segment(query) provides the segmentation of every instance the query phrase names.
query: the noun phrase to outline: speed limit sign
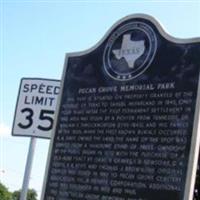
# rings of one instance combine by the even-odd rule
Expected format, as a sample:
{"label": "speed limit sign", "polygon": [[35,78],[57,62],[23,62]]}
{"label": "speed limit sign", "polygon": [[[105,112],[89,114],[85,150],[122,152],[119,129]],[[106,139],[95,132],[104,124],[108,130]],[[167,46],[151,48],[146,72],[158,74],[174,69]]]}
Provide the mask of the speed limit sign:
{"label": "speed limit sign", "polygon": [[18,97],[15,113],[14,121],[13,124],[12,135],[17,136],[29,136],[45,138],[51,138],[51,134],[53,126],[55,110],[56,108],[57,100],[60,88],[60,80],[55,80],[36,78],[22,78],[21,81]]}

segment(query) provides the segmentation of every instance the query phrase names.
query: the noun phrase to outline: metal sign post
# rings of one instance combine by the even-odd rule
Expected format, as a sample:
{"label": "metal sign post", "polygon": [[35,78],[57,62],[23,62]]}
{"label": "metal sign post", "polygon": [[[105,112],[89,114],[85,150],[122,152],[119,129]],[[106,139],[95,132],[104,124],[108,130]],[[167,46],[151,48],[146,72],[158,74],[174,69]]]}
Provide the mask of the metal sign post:
{"label": "metal sign post", "polygon": [[32,163],[35,150],[36,140],[36,138],[35,137],[31,137],[30,141],[28,154],[27,158],[25,171],[24,176],[22,190],[20,196],[20,200],[26,200],[27,195],[28,191],[28,189],[30,177],[32,167]]}
{"label": "metal sign post", "polygon": [[26,164],[23,182],[22,190],[20,196],[20,200],[26,200],[28,189],[31,171],[36,142],[36,138],[44,138],[49,139],[51,138],[52,130],[54,119],[54,115],[56,107],[58,94],[60,89],[60,81],[56,80],[36,78],[22,78],[21,81],[15,113],[13,124],[12,133],[13,136],[24,136],[31,137],[27,159]]}

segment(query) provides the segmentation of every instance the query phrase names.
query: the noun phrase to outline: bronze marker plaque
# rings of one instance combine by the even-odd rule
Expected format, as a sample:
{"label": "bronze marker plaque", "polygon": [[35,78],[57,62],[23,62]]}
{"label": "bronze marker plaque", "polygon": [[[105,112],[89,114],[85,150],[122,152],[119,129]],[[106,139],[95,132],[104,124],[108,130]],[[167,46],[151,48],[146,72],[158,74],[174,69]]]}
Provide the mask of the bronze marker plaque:
{"label": "bronze marker plaque", "polygon": [[197,131],[199,107],[199,95],[198,90],[200,63],[200,38],[185,40],[175,39],[165,33],[158,23],[152,17],[144,15],[134,15],[125,18],[115,24],[99,44],[91,50],[79,53],[67,54],[63,76],[60,102],[57,115],[54,138],[51,145],[51,152],[47,169],[43,195],[43,200],[183,200],[191,200],[193,192],[198,153],[199,138]]}

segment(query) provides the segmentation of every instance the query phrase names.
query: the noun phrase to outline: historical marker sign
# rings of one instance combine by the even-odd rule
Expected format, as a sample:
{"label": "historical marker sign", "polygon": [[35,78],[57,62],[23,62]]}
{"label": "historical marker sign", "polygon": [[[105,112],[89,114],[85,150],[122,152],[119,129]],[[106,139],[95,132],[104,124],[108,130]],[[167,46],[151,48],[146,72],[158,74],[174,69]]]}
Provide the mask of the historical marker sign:
{"label": "historical marker sign", "polygon": [[44,185],[43,200],[73,200],[77,199],[98,200],[192,200],[199,145],[199,137],[197,133],[199,110],[199,90],[200,50],[200,38],[185,40],[175,39],[166,34],[154,18],[144,15],[133,15],[122,20],[116,24],[112,28],[100,43],[89,51],[67,55],[63,77],[60,104],[57,116],[54,139],[51,145],[51,152]]}
{"label": "historical marker sign", "polygon": [[29,136],[47,138],[51,138],[54,118],[57,101],[58,96],[60,88],[60,81],[56,80],[45,79],[37,78],[22,78],[20,87],[18,97],[13,125],[12,135],[17,136]]}

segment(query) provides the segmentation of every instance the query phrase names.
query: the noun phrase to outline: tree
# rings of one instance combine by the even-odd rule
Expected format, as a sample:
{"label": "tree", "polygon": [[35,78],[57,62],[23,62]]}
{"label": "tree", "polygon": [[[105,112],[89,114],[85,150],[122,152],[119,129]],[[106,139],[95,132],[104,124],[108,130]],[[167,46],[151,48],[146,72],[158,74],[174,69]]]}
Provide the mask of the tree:
{"label": "tree", "polygon": [[[27,200],[37,200],[37,192],[33,189],[29,189],[27,195]],[[18,191],[14,191],[12,194],[12,200],[20,200],[20,196],[21,190],[16,190]]]}
{"label": "tree", "polygon": [[5,186],[1,183],[0,184],[0,200],[12,200],[12,195],[11,194]]}
{"label": "tree", "polygon": [[20,190],[16,191],[15,190],[12,194],[12,200],[19,200],[20,198]]}

